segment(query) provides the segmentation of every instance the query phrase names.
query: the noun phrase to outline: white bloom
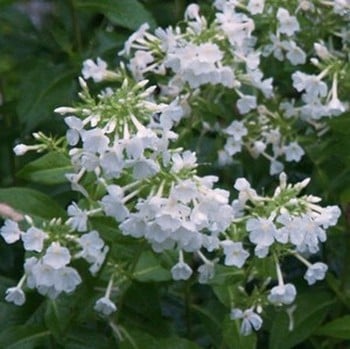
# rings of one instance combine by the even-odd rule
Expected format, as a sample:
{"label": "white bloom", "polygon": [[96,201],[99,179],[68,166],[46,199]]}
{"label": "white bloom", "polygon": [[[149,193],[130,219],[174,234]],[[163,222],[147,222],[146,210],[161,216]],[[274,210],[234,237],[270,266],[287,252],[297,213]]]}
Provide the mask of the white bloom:
{"label": "white bloom", "polygon": [[60,292],[70,293],[74,291],[76,288],[82,281],[81,277],[75,269],[70,267],[63,267],[55,271],[55,281],[54,286],[57,291]]}
{"label": "white bloom", "polygon": [[78,243],[79,243],[83,250],[80,252],[79,256],[80,256],[85,259],[90,263],[94,263],[99,257],[104,246],[104,242],[100,237],[99,233],[96,231],[92,231],[83,235],[78,239]]}
{"label": "white bloom", "polygon": [[296,295],[296,289],[294,285],[289,283],[287,284],[279,285],[272,288],[268,297],[269,302],[276,305],[280,305],[283,304],[288,305],[294,302]]}
{"label": "white bloom", "polygon": [[306,61],[306,55],[304,51],[299,47],[298,47],[294,41],[288,41],[290,42],[286,42],[284,46],[287,51],[286,58],[290,61],[292,65],[304,64]]}
{"label": "white bloom", "polygon": [[175,265],[173,266],[171,270],[172,276],[174,280],[185,280],[189,279],[192,274],[192,270],[189,265],[182,261],[180,261]]}
{"label": "white bloom", "polygon": [[323,280],[328,269],[328,266],[325,264],[321,262],[317,262],[317,263],[312,264],[307,270],[304,276],[304,279],[307,280],[308,284],[310,285],[314,284],[317,280]]}
{"label": "white bloom", "polygon": [[263,13],[265,0],[249,0],[247,7],[248,11],[253,15],[259,14]]}
{"label": "white bloom", "polygon": [[8,244],[11,244],[19,240],[23,232],[20,229],[18,225],[15,221],[8,219],[6,219],[4,224],[0,230],[0,234]]}
{"label": "white bloom", "polygon": [[143,179],[154,176],[155,174],[159,172],[160,168],[159,164],[155,161],[151,159],[143,158],[139,158],[141,159],[129,161],[131,162],[128,163],[133,167],[133,178],[137,180],[142,179]]}
{"label": "white bloom", "polygon": [[67,125],[69,128],[66,133],[66,136],[68,144],[72,146],[76,145],[79,141],[80,137],[80,134],[84,127],[83,121],[80,119],[74,116],[66,116],[64,120]]}
{"label": "white bloom", "polygon": [[261,317],[250,308],[243,311],[240,309],[236,308],[231,310],[230,318],[233,320],[240,319],[242,319],[241,327],[240,329],[240,333],[245,336],[251,334],[253,329],[258,331],[261,327],[263,322]]}
{"label": "white bloom", "polygon": [[237,107],[240,113],[242,114],[246,114],[257,107],[257,100],[256,96],[244,95],[237,101]]}
{"label": "white bloom", "polygon": [[87,230],[87,224],[88,216],[87,211],[83,210],[74,202],[71,202],[73,203],[69,205],[67,209],[67,212],[70,217],[67,221],[67,224],[71,226],[73,229],[78,231],[79,232],[83,232]]}
{"label": "white bloom", "polygon": [[202,284],[204,284],[208,283],[208,281],[214,277],[215,271],[214,267],[214,263],[205,263],[201,265],[197,270],[199,274],[198,282]]}
{"label": "white bloom", "polygon": [[274,159],[270,162],[270,169],[269,171],[270,175],[275,175],[281,173],[283,171],[284,167],[283,163]]}
{"label": "white bloom", "polygon": [[192,200],[198,195],[198,192],[197,187],[194,181],[189,179],[185,179],[187,180],[183,180],[177,184],[176,185],[171,191],[170,197],[180,201],[181,202],[185,204],[189,203]]}
{"label": "white bloom", "polygon": [[15,155],[20,156],[24,155],[25,153],[31,149],[31,147],[27,145],[23,144],[20,144],[16,145],[13,149],[13,150],[15,154]]}
{"label": "white bloom", "polygon": [[65,266],[70,262],[71,256],[69,250],[65,247],[61,247],[59,242],[52,242],[50,246],[47,249],[45,254],[43,258],[43,262],[47,265],[48,265],[57,270]]}
{"label": "white bloom", "polygon": [[186,151],[181,154],[177,153],[173,154],[172,159],[173,165],[171,169],[173,172],[177,173],[184,169],[191,169],[195,168],[197,164],[196,163],[197,159],[195,153],[190,151]]}
{"label": "white bloom", "polygon": [[241,140],[244,136],[248,134],[248,130],[247,129],[244,125],[244,122],[235,120],[226,128],[224,130],[228,135],[232,136],[235,141],[241,141]]}
{"label": "white bloom", "polygon": [[32,251],[41,252],[43,248],[44,242],[44,241],[48,236],[46,233],[39,229],[35,227],[32,227],[27,230],[27,232],[23,233],[21,237],[24,245],[25,250],[30,251]]}
{"label": "white bloom", "polygon": [[277,18],[279,21],[279,26],[278,31],[287,35],[288,36],[292,36],[295,32],[300,30],[300,27],[298,22],[295,16],[290,16],[289,12],[285,9],[283,8],[279,8],[277,12]]}
{"label": "white bloom", "polygon": [[102,297],[96,301],[94,308],[97,311],[103,314],[104,315],[108,316],[110,315],[117,310],[117,308],[115,304],[107,297]]}
{"label": "white bloom", "polygon": [[232,265],[241,268],[244,264],[246,260],[249,256],[249,253],[245,250],[243,248],[242,242],[234,242],[229,240],[225,240],[221,242],[221,246],[223,247],[225,258],[224,264],[228,266]]}
{"label": "white bloom", "polygon": [[109,216],[113,217],[119,222],[123,222],[129,214],[127,207],[123,203],[122,199],[124,198],[124,193],[121,187],[116,185],[107,186],[108,195],[106,195],[102,198],[101,203],[102,207],[108,217]]}
{"label": "white bloom", "polygon": [[95,82],[99,82],[103,80],[107,74],[107,63],[100,58],[98,56],[96,64],[92,59],[85,60],[83,63],[82,74],[85,80],[86,79],[92,78]]}
{"label": "white bloom", "polygon": [[283,148],[286,158],[287,161],[294,161],[299,162],[305,153],[304,151],[297,142],[292,142]]}
{"label": "white bloom", "polygon": [[6,292],[5,300],[8,302],[14,303],[16,305],[20,306],[24,304],[26,299],[25,295],[23,291],[20,287],[16,286],[17,287],[12,287],[7,289]]}
{"label": "white bloom", "polygon": [[306,94],[306,98],[310,99],[310,102],[318,99],[318,97],[324,97],[328,94],[328,89],[327,84],[321,81],[319,77],[315,75],[310,75],[297,71],[292,74],[293,85],[298,92],[305,90]]}
{"label": "white bloom", "polygon": [[237,141],[232,137],[228,137],[226,141],[226,143],[224,147],[225,152],[230,156],[232,156],[236,154],[237,153],[241,152],[242,148],[242,142],[241,140]]}
{"label": "white bloom", "polygon": [[103,154],[107,149],[109,143],[109,139],[105,134],[103,130],[99,128],[95,128],[90,130],[82,132],[83,149],[88,152],[95,153]]}
{"label": "white bloom", "polygon": [[272,245],[274,241],[274,237],[276,233],[276,228],[274,224],[270,219],[260,218],[249,218],[246,224],[246,228],[249,233],[249,240],[253,243],[260,246],[265,247]]}
{"label": "white bloom", "polygon": [[317,222],[317,224],[321,225],[326,229],[331,226],[335,226],[341,214],[341,210],[338,206],[332,205],[334,206],[328,206],[322,209],[319,215],[315,218],[315,222]]}
{"label": "white bloom", "polygon": [[239,202],[243,205],[248,199],[253,200],[257,198],[258,198],[258,196],[255,190],[251,188],[250,184],[246,179],[242,177],[243,178],[237,178],[234,185],[234,188],[239,191]]}

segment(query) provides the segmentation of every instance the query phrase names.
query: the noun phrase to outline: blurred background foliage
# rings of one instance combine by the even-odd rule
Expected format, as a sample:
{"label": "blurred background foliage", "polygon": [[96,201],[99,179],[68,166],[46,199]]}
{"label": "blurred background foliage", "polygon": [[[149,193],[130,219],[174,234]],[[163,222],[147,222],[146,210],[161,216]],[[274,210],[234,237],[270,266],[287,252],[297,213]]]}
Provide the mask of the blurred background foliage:
{"label": "blurred background foliage", "polygon": [[[12,148],[19,143],[31,144],[32,140],[31,134],[40,130],[47,134],[64,135],[65,127],[62,119],[53,113],[54,107],[69,105],[77,98],[78,87],[77,78],[80,74],[82,63],[85,59],[101,57],[115,67],[119,59],[117,54],[130,34],[144,22],[148,22],[152,27],[173,25],[182,19],[185,7],[193,1],[179,0],[0,0],[0,188],[0,203],[6,195],[6,188],[18,186],[41,190],[61,205],[66,205],[71,195],[67,184],[55,185],[33,183],[33,171],[23,171],[38,155],[30,154],[23,157],[15,157]],[[350,216],[350,119],[348,113],[329,122],[330,132],[325,140],[307,146],[307,158],[302,165],[294,165],[292,180],[312,176],[311,192],[325,198],[325,203],[342,205],[344,214],[341,223],[329,236],[329,241],[323,252],[323,258],[330,266],[331,271],[326,284],[313,294],[311,290],[301,295],[301,299],[306,305],[297,312],[297,330],[294,335],[281,329],[288,320],[285,313],[275,316],[268,326],[271,336],[261,342],[273,349],[290,348],[350,348],[347,340],[349,336],[350,318],[346,318],[339,326],[327,327],[320,331],[319,326],[323,320],[346,316],[350,308],[350,239],[348,227]],[[223,318],[223,305],[212,297],[206,288],[198,290],[200,297],[191,305],[179,302],[178,289],[174,288],[170,294],[162,295],[163,290],[157,290],[155,284],[149,283],[142,286],[149,303],[142,303],[135,286],[130,289],[125,307],[129,309],[130,317],[122,320],[130,325],[143,323],[147,335],[136,330],[131,333],[136,342],[135,347],[125,343],[120,348],[176,348],[190,349],[198,347],[185,340],[164,340],[156,343],[151,329],[156,329],[166,334],[172,331],[164,321],[160,307],[160,298],[167,303],[168,316],[177,327],[177,332],[197,339],[201,346],[208,347],[215,340],[221,343],[217,348],[255,348],[254,339],[239,339],[238,331],[233,322]],[[76,315],[89,305],[79,303],[90,292],[87,286],[74,295],[69,308],[64,308],[65,298],[44,308],[40,306],[42,299],[36,295],[20,309],[2,302],[0,316],[3,329],[15,324],[23,326],[12,333],[10,329],[2,343],[12,343],[11,338],[18,338],[17,345],[10,348],[28,348],[20,341],[30,333],[45,337],[47,328],[58,337],[75,321],[77,325],[69,335],[71,340],[69,348],[110,348],[112,341],[103,335],[107,330],[102,323],[87,323],[93,314],[84,313],[85,319]],[[5,289],[21,275],[22,255],[20,246],[14,249],[0,240],[0,295],[2,299]],[[228,187],[234,182],[235,177],[250,174],[252,183],[261,188],[267,188],[275,180],[266,175],[268,169],[263,163],[243,159],[244,169],[239,161],[220,175]],[[28,197],[11,197],[19,206],[21,200],[42,210],[41,214],[57,209],[56,205],[28,192]],[[190,334],[176,315],[190,313],[203,328],[195,327]],[[199,155],[215,142],[214,138],[202,140]],[[212,1],[197,1],[205,12]],[[224,296],[218,285],[216,295],[221,301]],[[57,311],[57,304],[68,311],[69,315]],[[199,145],[190,140],[188,145],[194,149]],[[65,348],[69,346],[54,344],[52,348]],[[182,285],[184,292],[188,292],[190,285]],[[49,160],[59,163],[58,157]]]}

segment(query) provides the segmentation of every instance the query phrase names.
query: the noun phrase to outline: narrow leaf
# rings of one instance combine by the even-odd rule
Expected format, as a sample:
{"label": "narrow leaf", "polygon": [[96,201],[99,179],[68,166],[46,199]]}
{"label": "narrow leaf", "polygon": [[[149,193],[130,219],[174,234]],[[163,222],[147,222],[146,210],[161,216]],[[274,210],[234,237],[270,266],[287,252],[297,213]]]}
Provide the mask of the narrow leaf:
{"label": "narrow leaf", "polygon": [[65,217],[66,213],[55,201],[48,196],[38,191],[32,189],[20,187],[14,187],[12,188],[0,189],[0,202],[8,204],[16,210],[29,215],[32,217],[37,217],[45,219],[49,219],[55,217]]}

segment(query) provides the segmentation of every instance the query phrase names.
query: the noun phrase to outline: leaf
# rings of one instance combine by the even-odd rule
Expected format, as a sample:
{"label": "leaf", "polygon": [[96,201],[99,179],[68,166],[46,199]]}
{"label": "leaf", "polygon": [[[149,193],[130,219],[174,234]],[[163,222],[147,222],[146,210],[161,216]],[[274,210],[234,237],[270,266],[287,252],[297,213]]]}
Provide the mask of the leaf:
{"label": "leaf", "polygon": [[199,349],[198,345],[195,343],[186,339],[178,337],[174,337],[170,338],[165,338],[160,340],[156,342],[156,346],[157,348],[168,349]]}
{"label": "leaf", "polygon": [[317,335],[326,336],[341,339],[350,339],[350,315],[346,315],[346,316],[339,318],[327,323],[320,328],[314,333]]}
{"label": "leaf", "polygon": [[128,29],[135,30],[141,25],[146,22],[150,24],[151,27],[155,27],[156,25],[153,17],[144,7],[139,1],[135,0],[106,0],[102,1],[96,0],[81,0],[77,2],[77,7],[81,9],[88,9],[102,13],[109,19],[112,23]]}
{"label": "leaf", "polygon": [[222,325],[223,333],[223,341],[226,345],[225,348],[234,349],[242,348],[247,349],[255,349],[257,342],[257,338],[255,333],[253,333],[248,336],[244,336],[240,334],[240,326],[238,320],[231,320],[228,315],[224,321]]}
{"label": "leaf", "polygon": [[31,162],[26,165],[19,171],[17,175],[21,178],[30,181],[48,185],[59,184],[67,182],[65,174],[71,171],[72,167],[69,158],[65,155],[61,153],[57,152],[52,152],[43,156],[36,160]]}
{"label": "leaf", "polygon": [[20,98],[17,107],[17,111],[20,122],[24,124],[27,132],[31,131],[42,122],[52,117],[54,122],[56,117],[53,113],[54,108],[69,103],[74,95],[75,85],[74,78],[78,73],[64,65],[56,66],[51,65],[45,66],[42,62],[32,68],[23,79],[19,92]]}
{"label": "leaf", "polygon": [[74,328],[67,336],[67,340],[64,345],[64,349],[107,349],[115,347],[108,338],[105,333],[101,333],[95,330],[90,327],[82,327],[80,328]]}
{"label": "leaf", "polygon": [[170,271],[164,268],[160,265],[160,261],[155,254],[149,251],[144,251],[141,255],[136,265],[135,270],[133,275],[136,280],[144,282],[151,281],[166,281],[171,280],[171,275]]}
{"label": "leaf", "polygon": [[54,217],[65,217],[66,213],[55,201],[48,196],[38,191],[32,189],[20,187],[14,187],[12,188],[0,189],[0,202],[5,203],[17,210],[32,217],[36,217],[44,219],[50,219]]}
{"label": "leaf", "polygon": [[335,301],[330,293],[322,291],[315,291],[298,295],[296,305],[296,309],[293,314],[294,322],[294,327],[292,331],[288,331],[289,321],[286,311],[281,311],[275,315],[272,325],[269,345],[269,349],[286,349],[293,348],[296,344],[300,343],[309,337],[321,323],[327,314],[331,306]]}
{"label": "leaf", "polygon": [[47,327],[51,332],[54,337],[59,341],[63,340],[71,321],[72,317],[72,311],[67,301],[62,300],[60,298],[56,300],[52,300],[48,299],[46,304],[45,317],[45,323]]}
{"label": "leaf", "polygon": [[167,349],[200,349],[198,345],[191,341],[181,337],[173,336],[165,338],[154,337],[145,332],[140,331],[136,330],[126,330],[125,328],[121,328],[124,339],[120,344],[120,349],[152,349],[156,348]]}
{"label": "leaf", "polygon": [[35,346],[42,342],[42,340],[46,338],[50,335],[50,331],[40,326],[34,325],[21,325],[11,327],[1,332],[0,337],[0,348],[13,349],[30,349],[35,348]]}

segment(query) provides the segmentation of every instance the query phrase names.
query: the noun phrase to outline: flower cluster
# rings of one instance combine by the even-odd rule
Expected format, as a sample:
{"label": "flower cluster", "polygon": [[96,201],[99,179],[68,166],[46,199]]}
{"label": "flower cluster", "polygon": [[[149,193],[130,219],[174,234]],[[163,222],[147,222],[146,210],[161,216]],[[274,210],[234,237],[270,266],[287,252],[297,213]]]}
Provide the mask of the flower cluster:
{"label": "flower cluster", "polygon": [[[337,115],[346,110],[346,106],[338,100],[337,87],[342,57],[329,52],[323,44],[314,45],[321,62],[314,62],[323,69],[318,76],[294,70],[291,85],[302,95],[297,102],[280,100],[278,86],[273,86],[273,79],[263,74],[264,59],[273,55],[278,61],[286,58],[293,67],[306,63],[307,55],[296,42],[302,29],[298,20],[299,11],[314,11],[304,4],[294,9],[294,2],[286,8],[256,0],[243,1],[215,0],[215,19],[210,23],[200,13],[199,6],[192,4],[186,10],[184,27],[158,29],[152,35],[146,23],[128,39],[121,53],[130,60],[112,71],[102,59],[84,61],[80,79],[80,101],[71,107],[58,107],[55,111],[62,116],[68,128],[65,140],[53,140],[40,133],[36,134],[37,146],[17,145],[14,150],[18,156],[32,149],[39,152],[60,147],[70,159],[72,170],[65,175],[77,197],[66,209],[66,219],[54,219],[48,222],[35,222],[27,216],[20,224],[8,218],[0,233],[8,244],[21,240],[26,253],[23,276],[16,287],[8,288],[5,299],[20,306],[25,300],[24,287],[32,288],[53,299],[63,292],[72,293],[83,280],[74,264],[77,259],[85,259],[91,274],[107,284],[104,295],[96,301],[94,309],[107,317],[118,310],[111,290],[121,282],[119,276],[129,261],[122,263],[113,251],[118,250],[118,241],[105,239],[105,229],[98,230],[93,223],[96,218],[108,220],[118,237],[137,239],[148,244],[154,253],[169,254],[173,264],[169,267],[173,280],[186,280],[192,277],[196,268],[198,283],[214,284],[219,264],[242,271],[242,277],[236,284],[242,295],[231,300],[231,318],[241,320],[241,332],[246,335],[261,328],[263,320],[260,315],[267,304],[281,306],[293,303],[297,294],[296,286],[284,280],[282,269],[284,259],[294,257],[306,266],[305,279],[310,286],[325,277],[327,265],[321,262],[312,263],[306,258],[319,252],[321,243],[326,241],[326,230],[337,223],[341,211],[335,206],[320,207],[320,197],[300,194],[310,180],[288,185],[281,156],[287,161],[300,161],[305,152],[298,142],[296,123],[301,122],[314,126],[321,117]],[[188,127],[193,121],[193,115],[200,116],[199,126],[224,137],[219,153],[220,164],[228,163],[232,156],[245,149],[254,157],[261,155],[270,160],[270,174],[280,174],[280,182],[272,196],[260,196],[245,177],[238,178],[233,185],[238,197],[231,202],[229,190],[220,188],[219,178],[214,175],[200,176],[195,152],[177,147],[183,137],[179,123]],[[265,19],[272,19],[274,33],[262,40],[254,36],[255,30]],[[222,104],[228,115],[199,114],[213,101],[218,105]],[[95,95],[90,90],[87,79],[109,84]],[[263,259],[274,265],[275,271],[266,277],[259,269]],[[252,280],[259,286],[251,293],[244,291],[245,280]],[[160,78],[159,91],[146,79],[150,76]],[[314,116],[307,111],[311,104],[314,113],[316,104],[322,105],[323,111]],[[333,74],[331,94],[323,79],[329,74]],[[344,10],[340,2],[334,9],[334,16],[343,16]]]}
{"label": "flower cluster", "polygon": [[5,224],[0,230],[0,234],[9,245],[19,240],[22,241],[23,247],[27,254],[24,265],[24,275],[16,287],[8,289],[6,299],[18,305],[25,303],[25,295],[22,289],[25,285],[32,289],[36,288],[39,293],[54,299],[63,292],[71,294],[82,281],[81,277],[76,269],[69,264],[75,259],[82,258],[92,265],[90,267],[90,272],[94,274],[100,269],[106,255],[108,248],[100,238],[98,233],[94,231],[84,234],[77,238],[67,223],[64,225],[60,219],[54,219],[47,224],[45,222],[41,228],[34,225],[32,219],[26,215],[26,224],[30,226],[23,232],[18,223],[10,219],[5,220]]}
{"label": "flower cluster", "polygon": [[[292,1],[283,7],[273,2],[216,0],[214,4],[216,11],[214,19],[210,22],[201,15],[198,5],[190,4],[186,11],[183,26],[169,27],[165,30],[160,28],[151,33],[147,24],[143,25],[129,39],[120,53],[129,59],[128,67],[137,81],[147,76],[155,76],[160,81],[161,99],[167,100],[176,98],[189,108],[192,116],[188,122],[193,123],[199,113],[201,122],[197,126],[218,133],[226,142],[218,152],[218,162],[223,165],[232,162],[231,157],[245,150],[254,157],[262,156],[270,162],[270,174],[277,174],[284,170],[284,162],[299,162],[305,153],[298,140],[316,131],[320,134],[325,125],[320,120],[325,117],[338,116],[347,110],[347,105],[339,100],[337,87],[340,79],[344,81],[347,68],[346,37],[344,26],[340,35],[342,42],[342,50],[335,50],[331,44],[329,48],[316,37],[313,41],[303,33],[302,20],[306,27],[323,20],[323,13],[329,13],[329,6],[334,6],[333,22],[343,23],[346,19],[347,7],[344,3],[320,2],[317,6],[310,1]],[[282,99],[278,80],[273,76],[265,77],[264,67],[271,62],[271,58],[291,64],[290,83],[292,94],[301,93],[301,98]],[[302,72],[302,67],[310,60],[321,72],[317,75]],[[208,100],[224,105],[229,97],[232,103],[224,110],[216,108],[211,112]],[[331,90],[324,79],[331,76]],[[296,129],[295,125],[304,122],[304,127]],[[233,114],[232,106],[236,108]],[[334,35],[332,30],[329,37]]]}

